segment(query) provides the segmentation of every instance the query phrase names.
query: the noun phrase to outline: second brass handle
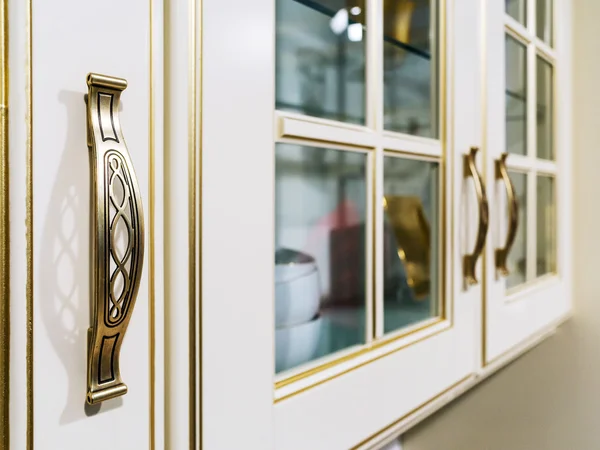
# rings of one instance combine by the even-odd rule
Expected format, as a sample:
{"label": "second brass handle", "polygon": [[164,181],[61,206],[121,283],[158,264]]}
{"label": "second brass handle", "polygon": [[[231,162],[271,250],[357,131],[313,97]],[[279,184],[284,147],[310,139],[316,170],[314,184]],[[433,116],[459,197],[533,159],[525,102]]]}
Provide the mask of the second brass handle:
{"label": "second brass handle", "polygon": [[510,275],[507,266],[507,258],[515,239],[518,227],[518,217],[519,213],[518,202],[513,185],[508,173],[506,166],[507,153],[503,153],[499,159],[495,161],[495,180],[503,180],[506,189],[508,204],[508,228],[504,247],[495,249],[495,261],[496,269],[504,276]]}
{"label": "second brass handle", "polygon": [[468,285],[474,285],[478,283],[475,273],[476,263],[483,250],[489,225],[489,209],[485,186],[481,176],[477,169],[475,159],[479,149],[476,147],[471,147],[469,153],[464,156],[464,178],[472,177],[474,182],[478,202],[479,212],[479,219],[476,242],[473,252],[463,256],[463,275]]}

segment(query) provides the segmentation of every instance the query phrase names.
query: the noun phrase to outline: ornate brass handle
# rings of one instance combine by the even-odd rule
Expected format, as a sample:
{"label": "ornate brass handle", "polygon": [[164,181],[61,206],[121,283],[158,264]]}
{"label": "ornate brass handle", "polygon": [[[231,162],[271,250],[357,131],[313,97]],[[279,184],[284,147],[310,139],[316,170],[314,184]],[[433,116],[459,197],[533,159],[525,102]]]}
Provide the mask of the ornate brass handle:
{"label": "ornate brass handle", "polygon": [[88,330],[88,382],[87,403],[94,404],[126,394],[127,388],[121,378],[119,364],[120,349],[132,314],[141,279],[144,251],[144,226],[141,196],[137,180],[121,129],[119,117],[120,95],[127,86],[127,80],[96,74],[89,74],[87,78],[88,92],[85,98],[87,105],[87,141],[90,152],[91,184],[91,285],[91,326]]}
{"label": "ornate brass handle", "polygon": [[506,160],[509,154],[505,152],[501,156],[495,163],[495,180],[503,180],[506,189],[509,208],[509,214],[508,229],[505,244],[503,248],[497,248],[495,251],[495,264],[497,269],[504,277],[510,273],[507,267],[507,257],[515,239],[518,226],[518,217],[519,211],[518,206],[518,202],[512,182],[508,174],[506,166]]}
{"label": "ornate brass handle", "polygon": [[464,178],[473,177],[475,188],[479,206],[479,221],[475,248],[471,254],[464,255],[463,260],[463,275],[466,281],[470,286],[478,283],[475,273],[476,262],[481,254],[484,246],[489,223],[489,209],[485,187],[480,174],[477,170],[475,158],[479,148],[471,146],[469,154],[464,155]]}

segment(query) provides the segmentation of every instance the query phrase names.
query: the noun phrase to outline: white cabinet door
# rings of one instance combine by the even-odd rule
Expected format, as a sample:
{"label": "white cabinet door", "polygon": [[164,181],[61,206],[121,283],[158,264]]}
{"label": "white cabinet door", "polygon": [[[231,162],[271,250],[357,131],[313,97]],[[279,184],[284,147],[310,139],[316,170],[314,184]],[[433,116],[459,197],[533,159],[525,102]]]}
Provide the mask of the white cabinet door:
{"label": "white cabinet door", "polygon": [[[11,213],[13,241],[11,391],[11,449],[142,449],[163,447],[162,356],[162,306],[162,229],[161,176],[156,164],[162,164],[162,147],[156,138],[157,106],[161,88],[160,21],[151,26],[151,9],[162,11],[161,2],[149,0],[85,2],[75,0],[10,2],[11,107]],[[92,72],[126,80],[96,77],[98,90],[92,95],[90,117],[96,134],[87,137],[86,101],[88,73]],[[96,351],[88,350],[88,328],[94,327],[95,303],[105,333],[95,339]],[[90,377],[99,384],[92,394],[94,405],[86,403]],[[93,162],[88,144],[93,142],[100,159]],[[99,358],[93,370],[87,365],[90,354]],[[124,396],[124,388],[118,381],[119,374],[128,390]],[[90,228],[98,220],[98,234]],[[98,170],[96,180],[92,175],[95,164]],[[134,307],[136,284],[139,288]]]}
{"label": "white cabinet door", "polygon": [[346,449],[361,446],[444,391],[475,373],[478,366],[481,285],[464,286],[462,255],[472,249],[479,216],[472,180],[463,175],[463,157],[471,146],[481,146],[480,6],[478,1],[445,2],[262,0],[202,1],[201,108],[201,135],[201,338],[202,440],[205,448]]}
{"label": "white cabinet door", "polygon": [[[571,232],[570,195],[570,39],[570,2],[559,0],[552,2],[544,0],[527,1],[502,2],[487,2],[485,22],[487,44],[486,59],[486,133],[488,192],[491,202],[491,227],[487,250],[487,284],[485,306],[485,326],[484,361],[490,364],[516,346],[536,336],[567,316],[571,303],[570,270],[571,253],[569,241]],[[508,153],[505,166],[508,179],[504,180],[498,162],[504,152]],[[509,242],[506,262],[501,257]]]}

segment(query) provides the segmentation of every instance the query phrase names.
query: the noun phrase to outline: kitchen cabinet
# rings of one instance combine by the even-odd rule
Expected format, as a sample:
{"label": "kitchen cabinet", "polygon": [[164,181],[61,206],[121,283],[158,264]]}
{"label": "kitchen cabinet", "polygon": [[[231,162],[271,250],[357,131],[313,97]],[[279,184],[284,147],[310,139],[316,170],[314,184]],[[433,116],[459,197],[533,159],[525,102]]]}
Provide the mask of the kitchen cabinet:
{"label": "kitchen cabinet", "polygon": [[[223,412],[239,408],[239,423],[260,403],[266,413],[252,416],[253,436],[279,449],[371,448],[390,430],[402,428],[440,398],[470,386],[525,349],[568,314],[570,307],[568,240],[568,214],[555,211],[569,196],[568,109],[554,116],[554,95],[560,95],[568,106],[568,92],[560,92],[551,68],[568,43],[568,29],[557,25],[551,50],[530,28],[531,44],[518,55],[514,31],[506,39],[504,31],[513,23],[502,5],[482,5],[478,2],[352,2],[280,0],[230,8],[205,28],[203,68],[203,194],[204,339],[203,393],[233,389],[235,398]],[[238,272],[239,282],[227,283],[218,277],[230,264],[222,254],[236,254],[236,261],[253,261],[251,269]],[[507,253],[507,274],[496,268],[496,250],[505,246],[509,218],[518,223],[514,243]],[[538,98],[522,105],[510,91],[513,85]],[[508,150],[506,178],[496,179],[496,164]],[[231,32],[244,47],[213,45]],[[514,193],[521,206],[507,201],[505,180],[511,180]],[[224,230],[247,239],[209,239]],[[204,415],[217,410],[217,395],[209,394],[212,408],[205,402]],[[221,335],[218,317],[228,317],[229,332]],[[466,257],[485,244],[482,261]],[[533,78],[518,72],[514,65],[541,73]],[[211,437],[219,418],[207,417]],[[219,9],[205,1],[205,14]],[[236,204],[223,213],[225,199]],[[528,4],[529,17],[535,17],[534,4]],[[243,380],[235,374],[244,366]],[[271,410],[264,397],[273,397]],[[222,340],[208,342],[217,333]],[[250,26],[247,14],[258,24]],[[243,39],[253,29],[252,39]]]}
{"label": "kitchen cabinet", "polygon": [[156,0],[121,2],[29,1],[2,5],[11,17],[8,88],[10,149],[10,256],[10,330],[10,352],[2,345],[2,361],[10,357],[9,410],[11,448],[149,448],[322,450],[374,449],[462,393],[538,341],[569,315],[571,306],[570,258],[570,7],[567,1],[385,0]]}

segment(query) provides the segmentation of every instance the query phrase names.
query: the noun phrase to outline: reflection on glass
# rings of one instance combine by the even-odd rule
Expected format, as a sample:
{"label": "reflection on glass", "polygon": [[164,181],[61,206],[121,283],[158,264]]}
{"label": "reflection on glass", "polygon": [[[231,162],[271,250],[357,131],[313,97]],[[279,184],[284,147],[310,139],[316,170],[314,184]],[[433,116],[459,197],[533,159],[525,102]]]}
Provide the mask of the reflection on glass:
{"label": "reflection on glass", "polygon": [[526,14],[526,0],[505,0],[505,7],[506,13],[518,21],[525,26]]}
{"label": "reflection on glass", "polygon": [[440,314],[439,251],[440,246],[439,227],[439,167],[437,163],[386,156],[384,160],[384,332],[390,332]]}
{"label": "reflection on glass", "polygon": [[436,0],[384,0],[384,41],[383,45],[384,55],[384,129],[426,137],[438,137],[437,59],[436,53],[437,37],[437,22],[432,6]]}
{"label": "reflection on glass", "polygon": [[554,159],[553,142],[553,73],[552,66],[547,62],[541,58],[537,57],[537,131],[537,157],[547,159]]}
{"label": "reflection on glass", "polygon": [[[526,238],[527,222],[527,175],[523,173],[513,172],[508,172],[514,187],[519,207],[519,220],[514,243],[508,255],[507,264],[509,274],[506,279],[507,289],[526,282],[527,252],[527,242]],[[508,217],[508,211],[505,216]],[[500,245],[504,245],[503,241]]]}
{"label": "reflection on glass", "polygon": [[366,154],[288,144],[276,144],[275,274],[275,306],[276,372],[284,371],[351,346],[365,342],[366,265]]}
{"label": "reflection on glass", "polygon": [[539,38],[543,40],[549,44],[552,44],[552,6],[553,0],[536,0],[536,33]]}
{"label": "reflection on glass", "polygon": [[360,124],[365,123],[365,9],[364,0],[276,0],[276,108],[280,110],[292,111],[312,116]]}
{"label": "reflection on glass", "polygon": [[555,191],[555,181],[553,177],[541,175],[537,177],[537,268],[536,273],[538,277],[544,274],[556,272],[556,214]]}
{"label": "reflection on glass", "polygon": [[527,99],[526,80],[526,47],[518,42],[513,38],[507,35],[505,40],[506,46],[506,70],[505,74],[506,88],[506,147],[508,152],[522,155],[526,154],[527,121],[526,114]]}

